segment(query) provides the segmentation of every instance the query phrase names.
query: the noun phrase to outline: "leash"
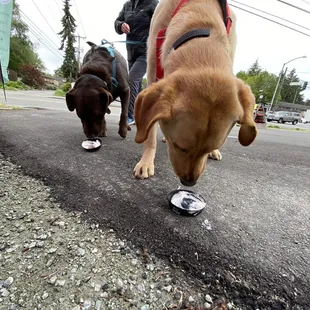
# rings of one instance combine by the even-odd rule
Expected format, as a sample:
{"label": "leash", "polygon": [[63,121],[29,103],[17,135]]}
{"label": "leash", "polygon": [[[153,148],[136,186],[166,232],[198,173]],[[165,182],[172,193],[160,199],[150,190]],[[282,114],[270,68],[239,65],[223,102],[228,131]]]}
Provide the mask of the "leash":
{"label": "leash", "polygon": [[116,62],[115,58],[114,47],[113,43],[108,41],[104,39],[102,40],[101,41],[101,46],[107,49],[111,56],[114,58],[112,62],[112,78],[111,76],[112,87],[117,88],[118,84],[118,82],[116,78]]}
{"label": "leash", "polygon": [[141,44],[146,44],[146,42],[138,41],[132,41],[128,40],[122,41],[110,41],[103,39],[101,41],[101,46],[106,48],[109,52],[112,57],[114,57],[114,59],[112,62],[112,78],[111,76],[112,85],[115,89],[118,85],[118,82],[116,78],[116,63],[114,49],[115,49],[114,44],[115,43],[123,43],[137,45]]}
{"label": "leash", "polygon": [[129,40],[126,40],[122,41],[113,41],[110,43],[121,43],[132,44],[136,45],[139,44],[143,45],[141,44],[146,44],[146,42],[140,41],[133,41]]}

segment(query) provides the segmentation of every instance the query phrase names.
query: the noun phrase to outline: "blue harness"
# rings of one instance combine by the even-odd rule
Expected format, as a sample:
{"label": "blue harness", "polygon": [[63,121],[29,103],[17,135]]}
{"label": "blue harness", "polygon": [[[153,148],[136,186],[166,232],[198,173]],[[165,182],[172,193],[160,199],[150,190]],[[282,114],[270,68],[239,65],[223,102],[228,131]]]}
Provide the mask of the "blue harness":
{"label": "blue harness", "polygon": [[118,86],[118,82],[116,78],[116,61],[115,57],[114,48],[113,44],[104,39],[100,41],[102,42],[101,43],[100,47],[103,47],[107,49],[110,55],[114,58],[112,62],[112,75],[111,79],[112,83],[112,87],[115,88]]}

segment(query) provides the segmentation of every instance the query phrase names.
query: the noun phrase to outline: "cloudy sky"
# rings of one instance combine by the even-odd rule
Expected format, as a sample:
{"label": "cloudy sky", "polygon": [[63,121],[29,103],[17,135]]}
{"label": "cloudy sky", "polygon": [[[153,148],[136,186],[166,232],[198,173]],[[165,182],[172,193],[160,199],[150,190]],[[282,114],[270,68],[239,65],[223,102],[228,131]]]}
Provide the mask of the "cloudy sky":
{"label": "cloudy sky", "polygon": [[[247,70],[252,63],[257,59],[262,67],[270,72],[278,74],[283,64],[294,58],[305,55],[309,58],[295,60],[287,65],[289,70],[295,68],[301,80],[310,81],[310,0],[283,0],[283,1],[305,9],[308,13],[296,9],[278,0],[227,0],[231,4],[240,8],[233,8],[238,18],[237,24],[238,42],[234,69],[235,73],[241,70]],[[28,24],[31,30],[30,37],[36,45],[39,55],[43,60],[50,74],[62,64],[62,53],[56,49],[60,46],[60,39],[57,34],[61,29],[62,8],[63,4],[62,0],[17,0],[21,8],[23,20]],[[104,38],[110,41],[125,40],[125,35],[117,35],[114,30],[114,21],[122,7],[124,0],[71,0],[71,11],[77,22],[77,34],[87,39],[81,39],[82,57],[88,49],[87,40],[98,43]],[[286,25],[306,34],[302,34],[249,13],[243,10],[250,11]],[[124,43],[115,43],[116,48],[126,57],[126,51]],[[305,93],[305,97],[310,98],[310,88]],[[275,15],[268,15],[264,12]]]}

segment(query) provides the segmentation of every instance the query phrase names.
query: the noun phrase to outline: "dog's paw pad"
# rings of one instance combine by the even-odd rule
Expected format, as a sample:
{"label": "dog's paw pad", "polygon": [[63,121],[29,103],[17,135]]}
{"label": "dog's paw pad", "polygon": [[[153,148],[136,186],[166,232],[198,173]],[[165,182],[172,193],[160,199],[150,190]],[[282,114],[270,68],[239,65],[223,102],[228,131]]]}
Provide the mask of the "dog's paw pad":
{"label": "dog's paw pad", "polygon": [[218,150],[214,150],[214,151],[208,154],[208,157],[215,160],[220,161],[222,160],[222,156],[220,152]]}
{"label": "dog's paw pad", "polygon": [[154,175],[154,164],[152,163],[146,163],[140,162],[135,166],[134,171],[134,176],[139,179],[146,179]]}
{"label": "dog's paw pad", "polygon": [[118,132],[118,133],[122,138],[126,138],[127,134],[127,126],[126,129],[120,129]]}

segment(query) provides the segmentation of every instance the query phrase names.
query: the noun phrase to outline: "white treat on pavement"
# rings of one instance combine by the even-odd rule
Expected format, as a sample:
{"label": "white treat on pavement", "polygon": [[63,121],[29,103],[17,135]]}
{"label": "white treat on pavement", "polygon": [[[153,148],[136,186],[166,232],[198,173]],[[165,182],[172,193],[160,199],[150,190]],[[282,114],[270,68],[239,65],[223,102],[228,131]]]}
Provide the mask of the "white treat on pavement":
{"label": "white treat on pavement", "polygon": [[97,140],[86,140],[82,142],[82,146],[84,149],[91,150],[98,148],[101,146],[101,143],[99,139],[95,139]]}
{"label": "white treat on pavement", "polygon": [[[206,204],[206,203],[202,201],[192,193],[191,193],[184,191],[180,191],[173,195],[173,196],[171,200],[171,203],[179,208],[192,211],[200,210],[204,208]],[[186,199],[186,201],[183,200]]]}

